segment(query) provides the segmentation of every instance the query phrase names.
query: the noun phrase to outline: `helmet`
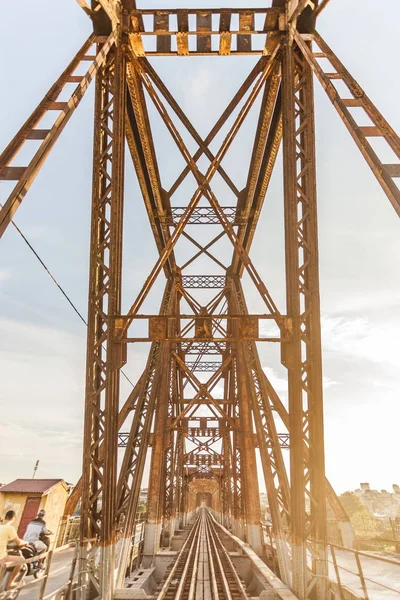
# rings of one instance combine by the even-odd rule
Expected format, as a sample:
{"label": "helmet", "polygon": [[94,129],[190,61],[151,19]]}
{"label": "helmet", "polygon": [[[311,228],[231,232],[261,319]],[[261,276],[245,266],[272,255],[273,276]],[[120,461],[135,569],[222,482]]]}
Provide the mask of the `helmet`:
{"label": "helmet", "polygon": [[38,517],[43,518],[45,515],[45,511],[46,510],[42,509],[38,512]]}

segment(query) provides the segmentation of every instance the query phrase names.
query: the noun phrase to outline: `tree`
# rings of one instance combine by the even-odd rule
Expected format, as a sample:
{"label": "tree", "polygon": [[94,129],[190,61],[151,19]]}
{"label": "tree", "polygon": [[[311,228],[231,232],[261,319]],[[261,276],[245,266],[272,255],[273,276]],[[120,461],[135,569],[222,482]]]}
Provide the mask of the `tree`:
{"label": "tree", "polygon": [[347,513],[350,518],[356,513],[361,511],[362,513],[364,508],[368,511],[359,498],[354,492],[346,492],[339,497],[341,502]]}
{"label": "tree", "polygon": [[363,504],[358,496],[353,492],[346,492],[340,496],[340,500],[350,518],[356,534],[358,536],[370,538],[371,537],[375,537],[380,533],[381,527],[380,521],[373,515],[369,511],[367,507]]}

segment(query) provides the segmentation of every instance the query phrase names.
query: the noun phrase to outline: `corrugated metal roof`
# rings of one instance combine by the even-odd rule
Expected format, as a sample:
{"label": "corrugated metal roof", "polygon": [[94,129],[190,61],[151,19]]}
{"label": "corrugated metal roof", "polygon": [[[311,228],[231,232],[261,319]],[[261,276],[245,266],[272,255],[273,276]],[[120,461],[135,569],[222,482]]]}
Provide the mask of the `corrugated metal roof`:
{"label": "corrugated metal roof", "polygon": [[44,494],[57,484],[64,481],[61,479],[16,479],[16,480],[0,487],[0,492],[21,493],[36,493]]}

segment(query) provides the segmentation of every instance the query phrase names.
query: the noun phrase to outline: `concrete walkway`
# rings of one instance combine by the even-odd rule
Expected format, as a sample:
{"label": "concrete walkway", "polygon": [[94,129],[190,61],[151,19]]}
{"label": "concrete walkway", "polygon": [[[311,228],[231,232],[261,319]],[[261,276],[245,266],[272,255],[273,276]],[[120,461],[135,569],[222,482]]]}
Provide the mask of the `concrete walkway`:
{"label": "concrete walkway", "polygon": [[[45,589],[44,596],[56,591],[61,586],[69,580],[70,566],[74,556],[75,549],[71,548],[66,549],[53,554],[50,573],[50,576]],[[19,595],[18,600],[38,600],[40,591],[44,579],[34,580],[33,576],[25,577],[25,586]],[[67,567],[60,571],[59,571],[62,567]],[[30,582],[37,581],[37,583],[32,583]]]}

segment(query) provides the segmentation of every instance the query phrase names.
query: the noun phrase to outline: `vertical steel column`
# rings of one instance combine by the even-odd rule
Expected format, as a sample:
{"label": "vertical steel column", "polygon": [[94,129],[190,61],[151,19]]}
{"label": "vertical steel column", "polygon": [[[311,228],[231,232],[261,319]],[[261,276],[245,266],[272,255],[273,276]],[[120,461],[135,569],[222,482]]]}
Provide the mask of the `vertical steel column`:
{"label": "vertical steel column", "polygon": [[[156,407],[150,470],[151,474],[149,485],[147,508],[147,518],[145,529],[143,555],[143,567],[148,567],[152,564],[154,556],[159,549],[164,502],[166,473],[164,469],[165,465],[164,457],[168,430],[168,415],[171,375],[171,343],[162,341],[160,352],[160,359],[161,377]],[[172,313],[176,312],[176,295],[175,284],[173,283],[170,303],[172,307]],[[168,335],[173,336],[175,332],[175,323],[168,323]]]}
{"label": "vertical steel column", "polygon": [[[232,444],[233,448],[232,465],[232,485],[233,507],[233,517],[232,521],[233,527],[233,533],[241,539],[245,538],[244,522],[245,516],[245,500],[242,494],[242,449],[240,443],[240,435],[236,426],[232,433]],[[235,419],[235,423],[239,424],[239,411],[237,381],[236,360],[234,357],[231,364],[230,385],[229,398],[233,407],[233,415]]]}
{"label": "vertical steel column", "polygon": [[238,426],[240,430],[241,457],[242,461],[241,467],[242,471],[242,496],[245,495],[245,507],[246,537],[248,542],[253,549],[259,556],[263,556],[264,551],[261,527],[261,515],[259,489],[257,474],[257,469],[251,404],[246,383],[246,365],[240,352],[238,352],[236,360],[238,383],[239,421]]}
{"label": "vertical steel column", "polygon": [[[121,345],[115,342],[114,318],[120,314],[121,302],[122,233],[124,170],[124,126],[126,91],[125,77],[126,65],[123,47],[119,45],[110,50],[104,65],[98,72],[96,84],[94,138],[93,186],[88,320],[85,421],[84,430],[83,479],[81,540],[97,536],[101,546],[100,572],[98,576],[99,591],[103,600],[111,600],[114,586],[114,577],[116,505],[117,454],[119,393],[119,371],[122,365]],[[104,454],[99,452],[101,441],[104,445]]]}
{"label": "vertical steel column", "polygon": [[[231,485],[232,475],[232,455],[231,430],[227,421],[220,418],[220,433],[222,440],[222,474],[221,483],[222,499],[221,506],[223,517],[223,523],[225,527],[230,528],[231,526],[232,510],[232,489]],[[224,398],[228,398],[230,372],[228,370],[225,375]],[[233,405],[228,405],[229,416],[232,416],[233,410]]]}
{"label": "vertical steel column", "polygon": [[[261,528],[261,515],[259,489],[257,474],[257,470],[252,410],[252,403],[247,384],[247,367],[239,344],[234,344],[234,349],[236,356],[237,383],[238,391],[239,417],[237,424],[240,433],[242,482],[242,494],[245,498],[246,533],[247,541],[256,553],[262,557],[264,553],[263,536]],[[235,303],[231,295],[236,293],[232,286],[228,297],[229,307],[229,312],[235,314]],[[234,322],[232,329],[235,337],[240,337],[238,325]]]}
{"label": "vertical steel column", "polygon": [[162,371],[159,391],[157,399],[153,441],[152,445],[149,487],[147,506],[147,518],[145,526],[143,557],[143,566],[146,568],[152,564],[154,554],[158,551],[161,531],[161,512],[162,494],[165,490],[164,456],[166,423],[168,414],[168,395],[171,358],[167,348],[168,344],[162,344]]}
{"label": "vertical steel column", "polygon": [[181,429],[180,427],[176,433],[175,445],[174,468],[173,493],[173,531],[174,533],[181,527],[182,517],[181,497],[183,481],[183,464],[184,444],[184,440]]}
{"label": "vertical steel column", "polygon": [[168,402],[168,413],[165,428],[164,470],[165,478],[165,493],[161,496],[162,516],[162,535],[167,537],[170,541],[174,531],[174,517],[173,513],[174,499],[174,466],[176,458],[175,434],[173,429],[170,426],[173,418],[177,400],[177,377],[175,361],[171,360],[170,367],[169,395]]}
{"label": "vertical steel column", "polygon": [[[132,423],[128,441],[119,475],[117,495],[118,499],[118,520],[122,525],[117,583],[118,587],[122,587],[128,562],[131,547],[138,501],[148,447],[154,408],[159,388],[161,373],[162,342],[156,340],[151,346],[144,376],[143,385],[139,396]],[[171,313],[172,291],[171,281],[167,281],[159,313],[163,315]]]}
{"label": "vertical steel column", "polygon": [[[325,599],[327,591],[327,574],[325,558],[326,530],[326,498],[324,464],[322,378],[318,259],[313,91],[312,72],[304,58],[286,35],[283,45],[282,79],[283,99],[283,138],[286,260],[287,313],[293,320],[293,341],[283,349],[282,361],[288,369],[289,385],[289,427],[291,438],[290,446],[292,556],[293,590],[301,599],[308,598]],[[306,539],[311,543],[312,577],[307,574]],[[305,447],[309,447],[309,454],[305,454]]]}
{"label": "vertical steel column", "polygon": [[[289,515],[289,484],[269,396],[263,381],[263,373],[255,342],[247,341],[236,345],[237,352],[247,366],[246,381],[249,396],[251,400],[260,454],[272,523],[272,531],[276,547],[280,577],[286,584],[290,585],[289,549],[284,524]],[[232,281],[232,288],[234,292],[231,299],[232,309],[235,314],[247,315],[248,313],[242,287],[239,280],[236,276]]]}

